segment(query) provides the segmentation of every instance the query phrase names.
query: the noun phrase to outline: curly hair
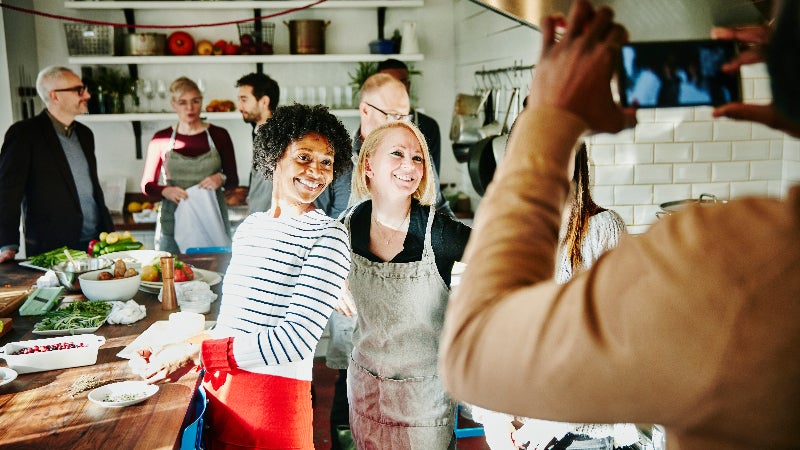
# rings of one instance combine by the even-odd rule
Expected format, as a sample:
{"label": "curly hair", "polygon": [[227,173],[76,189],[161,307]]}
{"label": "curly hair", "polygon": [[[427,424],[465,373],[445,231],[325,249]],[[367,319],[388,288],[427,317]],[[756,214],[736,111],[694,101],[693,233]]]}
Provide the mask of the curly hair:
{"label": "curly hair", "polygon": [[257,128],[254,142],[253,159],[253,167],[267,179],[272,180],[275,167],[284,154],[291,143],[301,139],[310,133],[315,132],[325,137],[334,154],[333,175],[334,179],[343,174],[352,170],[351,154],[352,150],[352,142],[345,127],[339,119],[329,112],[327,107],[320,105],[311,106],[298,104],[277,107],[272,118]]}

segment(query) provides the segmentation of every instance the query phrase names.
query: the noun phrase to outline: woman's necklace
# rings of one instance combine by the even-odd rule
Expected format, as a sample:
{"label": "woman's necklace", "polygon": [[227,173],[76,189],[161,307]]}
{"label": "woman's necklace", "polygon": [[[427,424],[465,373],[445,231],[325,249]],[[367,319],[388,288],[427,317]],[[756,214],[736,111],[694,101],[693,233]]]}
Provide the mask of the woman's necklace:
{"label": "woman's necklace", "polygon": [[[379,227],[376,227],[376,231],[378,234],[381,241],[385,241],[385,245],[388,247],[391,243],[394,238],[398,233],[403,231],[404,226],[410,218],[410,206],[402,222],[396,227],[389,226],[385,225],[378,220],[374,212],[371,216],[373,222]],[[380,228],[384,228],[388,229],[389,233],[388,239],[380,229]]]}

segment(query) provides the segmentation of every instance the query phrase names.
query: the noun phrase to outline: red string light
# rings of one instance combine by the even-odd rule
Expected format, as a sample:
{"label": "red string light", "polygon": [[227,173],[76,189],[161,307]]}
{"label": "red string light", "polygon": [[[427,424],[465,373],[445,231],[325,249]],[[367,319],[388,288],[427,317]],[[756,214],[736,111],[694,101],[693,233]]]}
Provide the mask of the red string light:
{"label": "red string light", "polygon": [[58,20],[96,25],[110,26],[120,28],[165,29],[174,29],[214,27],[252,22],[276,17],[307,9],[323,3],[328,0],[318,0],[307,5],[289,9],[271,14],[258,17],[231,21],[196,24],[172,25],[131,25],[124,23],[100,21],[84,19],[48,13],[6,4],[0,2],[0,7],[16,11]]}

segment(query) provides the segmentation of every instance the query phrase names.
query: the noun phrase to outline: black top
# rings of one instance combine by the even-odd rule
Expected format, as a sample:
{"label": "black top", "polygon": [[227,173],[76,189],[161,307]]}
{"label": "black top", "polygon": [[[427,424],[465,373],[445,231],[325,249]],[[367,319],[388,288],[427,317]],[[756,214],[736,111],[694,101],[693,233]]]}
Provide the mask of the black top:
{"label": "black top", "polygon": [[[470,227],[448,216],[437,212],[434,218],[431,231],[431,240],[437,268],[439,273],[446,285],[450,286],[452,268],[455,262],[461,260],[467,242],[471,231]],[[405,239],[403,248],[389,263],[407,263],[421,260],[424,247],[424,238],[429,212],[429,207],[420,205],[417,200],[412,200],[412,204],[408,232]],[[371,223],[371,201],[365,201],[355,207],[350,220],[350,232],[352,249],[356,254],[375,262],[385,262],[369,250],[369,234]]]}

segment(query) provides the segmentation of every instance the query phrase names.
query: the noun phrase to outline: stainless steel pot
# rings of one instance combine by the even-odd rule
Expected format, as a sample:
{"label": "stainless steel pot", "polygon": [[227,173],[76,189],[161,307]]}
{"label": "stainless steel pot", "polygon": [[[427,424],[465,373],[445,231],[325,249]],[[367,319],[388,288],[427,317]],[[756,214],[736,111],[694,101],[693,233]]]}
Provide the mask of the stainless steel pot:
{"label": "stainless steel pot", "polygon": [[150,56],[165,55],[165,50],[167,37],[166,34],[156,33],[132,33],[127,35],[126,46],[126,54],[133,56]]}
{"label": "stainless steel pot", "polygon": [[720,203],[727,203],[727,201],[718,199],[714,194],[703,193],[696,199],[687,199],[667,202],[660,204],[661,211],[656,211],[656,217],[661,218],[668,216],[685,208],[691,205],[697,204],[702,205],[710,205]]}

